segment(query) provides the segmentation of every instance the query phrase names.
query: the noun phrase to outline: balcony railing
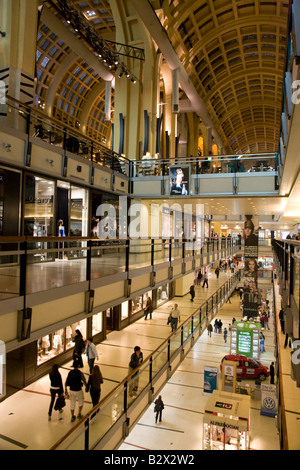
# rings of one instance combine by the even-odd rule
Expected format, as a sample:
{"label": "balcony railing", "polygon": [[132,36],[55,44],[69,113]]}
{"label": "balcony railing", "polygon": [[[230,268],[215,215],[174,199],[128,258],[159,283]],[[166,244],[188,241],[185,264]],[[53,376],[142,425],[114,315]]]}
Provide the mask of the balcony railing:
{"label": "balcony railing", "polygon": [[170,166],[179,166],[189,165],[190,175],[198,175],[244,173],[271,172],[276,173],[278,164],[278,158],[277,154],[271,153],[265,153],[263,154],[230,155],[220,156],[198,157],[193,156],[176,158],[175,160],[165,159],[153,159],[149,158],[138,161],[132,160],[134,164],[134,177],[153,176],[165,176],[169,175]]}
{"label": "balcony railing", "polygon": [[131,240],[100,240],[96,238],[50,237],[1,237],[0,244],[0,275],[1,283],[0,296],[1,300],[66,286],[73,284],[90,281],[120,273],[126,273],[132,270],[149,266],[154,271],[159,264],[164,263],[171,265],[180,260],[192,260],[206,255],[208,264],[218,259],[232,254],[235,242],[231,239],[186,241],[181,239]]}
{"label": "balcony railing", "polygon": [[[113,151],[103,144],[85,135],[78,130],[54,118],[46,116],[43,112],[36,108],[30,107],[10,97],[7,97],[6,107],[10,114],[15,114],[13,121],[14,125],[20,130],[25,132],[30,139],[39,139],[44,142],[63,150],[66,152],[70,152],[90,161],[94,164],[103,166],[128,176],[130,175],[130,161],[123,156]],[[17,116],[20,120],[17,126]]]}

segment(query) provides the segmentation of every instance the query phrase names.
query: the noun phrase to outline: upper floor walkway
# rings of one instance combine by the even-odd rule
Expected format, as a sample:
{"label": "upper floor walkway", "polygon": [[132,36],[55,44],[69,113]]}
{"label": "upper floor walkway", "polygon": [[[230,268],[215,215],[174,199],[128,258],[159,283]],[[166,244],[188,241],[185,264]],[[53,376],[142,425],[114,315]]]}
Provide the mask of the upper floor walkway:
{"label": "upper floor walkway", "polygon": [[128,158],[87,137],[77,130],[69,127],[65,124],[47,116],[35,108],[31,108],[9,97],[6,104],[12,125],[3,125],[0,134],[0,161],[19,168],[25,168],[44,175],[62,178],[116,193],[130,195],[137,197],[195,197],[213,195],[239,196],[252,195],[278,195],[278,155],[273,153],[238,155],[177,157],[172,159],[143,157],[139,160]]}

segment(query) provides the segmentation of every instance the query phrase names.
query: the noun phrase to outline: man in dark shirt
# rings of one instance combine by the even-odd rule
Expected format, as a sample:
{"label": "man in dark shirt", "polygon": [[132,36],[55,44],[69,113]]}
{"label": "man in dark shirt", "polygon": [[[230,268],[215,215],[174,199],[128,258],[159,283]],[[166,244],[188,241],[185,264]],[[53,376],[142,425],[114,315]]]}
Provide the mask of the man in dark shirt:
{"label": "man in dark shirt", "polygon": [[[135,345],[134,352],[131,356],[131,359],[129,363],[128,374],[128,375],[135,369],[143,362],[143,354],[140,347]],[[139,373],[138,371],[134,374],[133,374],[129,380],[129,392],[130,396],[134,396],[134,391],[135,393],[138,389],[139,381]]]}
{"label": "man in dark shirt", "polygon": [[86,380],[83,374],[78,368],[79,364],[76,359],[73,364],[74,369],[70,371],[67,377],[65,384],[65,391],[68,395],[68,386],[70,390],[69,394],[70,398],[71,422],[75,421],[76,417],[75,416],[75,409],[76,401],[78,401],[79,409],[79,413],[77,417],[78,419],[82,418],[81,412],[83,407],[84,401],[84,396],[82,388],[83,384],[87,385],[86,384]]}

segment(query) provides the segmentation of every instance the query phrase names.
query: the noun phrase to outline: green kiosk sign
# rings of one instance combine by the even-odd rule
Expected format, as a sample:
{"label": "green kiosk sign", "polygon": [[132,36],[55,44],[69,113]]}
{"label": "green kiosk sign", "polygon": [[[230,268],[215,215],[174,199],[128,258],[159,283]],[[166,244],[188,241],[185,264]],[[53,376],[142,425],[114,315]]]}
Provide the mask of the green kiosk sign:
{"label": "green kiosk sign", "polygon": [[256,359],[260,358],[259,357],[259,338],[260,324],[251,322],[235,322],[232,328],[231,338],[231,353],[234,354],[242,355]]}

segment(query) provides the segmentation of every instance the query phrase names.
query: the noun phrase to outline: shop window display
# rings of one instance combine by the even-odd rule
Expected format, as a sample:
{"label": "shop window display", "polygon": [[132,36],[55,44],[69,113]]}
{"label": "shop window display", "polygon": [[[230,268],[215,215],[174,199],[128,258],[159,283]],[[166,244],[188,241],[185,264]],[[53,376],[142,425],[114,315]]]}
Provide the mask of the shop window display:
{"label": "shop window display", "polygon": [[65,328],[57,331],[52,334],[47,335],[38,340],[38,358],[37,362],[38,366],[52,359],[60,354],[64,352],[65,342]]}
{"label": "shop window display", "polygon": [[157,306],[158,306],[165,302],[169,299],[169,284],[167,283],[157,288]]}
{"label": "shop window display", "polygon": [[[103,316],[102,312],[92,316],[92,334],[93,336],[102,332],[103,328]],[[107,310],[110,312],[110,309]]]}
{"label": "shop window display", "polygon": [[68,350],[75,346],[74,345],[73,339],[75,335],[75,330],[79,329],[83,335],[84,339],[86,338],[86,320],[83,320],[65,328],[56,331],[56,332],[46,335],[38,340],[37,345],[38,356],[37,359],[37,365],[39,366],[53,359]]}
{"label": "shop window display", "polygon": [[141,295],[136,297],[131,300],[131,313],[134,314],[142,310],[143,306],[143,296]]}
{"label": "shop window display", "polygon": [[137,313],[145,309],[147,301],[147,299],[149,296],[152,300],[152,291],[148,291],[150,292],[145,293],[142,295],[136,297],[131,300],[131,313],[132,315]]}
{"label": "shop window display", "polygon": [[127,318],[128,318],[129,310],[129,305],[128,301],[121,303],[121,320],[123,320]]}

